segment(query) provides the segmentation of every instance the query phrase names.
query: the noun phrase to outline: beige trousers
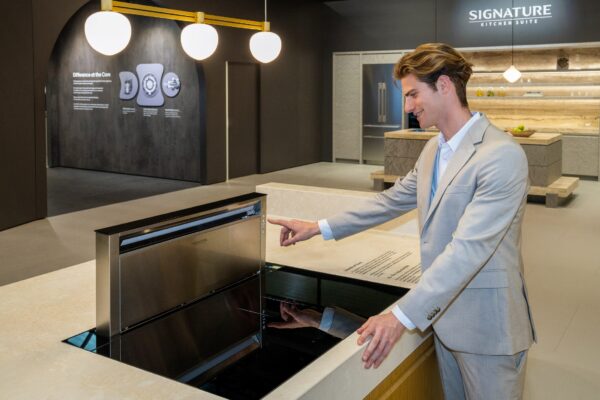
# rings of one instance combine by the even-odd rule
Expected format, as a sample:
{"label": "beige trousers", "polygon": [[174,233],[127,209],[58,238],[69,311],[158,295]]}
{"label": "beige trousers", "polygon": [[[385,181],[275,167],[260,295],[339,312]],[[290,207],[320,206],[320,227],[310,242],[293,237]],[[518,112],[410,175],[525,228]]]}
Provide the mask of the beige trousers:
{"label": "beige trousers", "polygon": [[445,347],[435,335],[435,346],[445,399],[450,400],[517,400],[522,398],[527,356],[527,350],[521,352],[514,355],[485,355],[465,353],[453,351]]}

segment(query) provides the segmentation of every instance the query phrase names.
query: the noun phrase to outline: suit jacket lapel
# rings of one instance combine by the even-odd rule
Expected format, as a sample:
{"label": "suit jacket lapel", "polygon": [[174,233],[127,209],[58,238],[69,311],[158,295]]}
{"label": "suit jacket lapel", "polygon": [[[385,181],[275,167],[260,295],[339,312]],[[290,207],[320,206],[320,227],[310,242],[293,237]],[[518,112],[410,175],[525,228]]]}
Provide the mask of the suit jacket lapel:
{"label": "suit jacket lapel", "polygon": [[420,221],[422,227],[429,208],[429,202],[431,190],[431,186],[434,163],[438,146],[438,139],[437,136],[428,148],[427,152],[422,155],[424,156],[422,167],[418,173],[421,178],[419,182],[422,187],[418,187],[417,193],[418,197],[418,204],[424,205],[423,211],[420,215],[422,220]]}
{"label": "suit jacket lapel", "polygon": [[[491,122],[484,116],[481,116],[479,120],[474,123],[462,140],[456,152],[448,164],[429,207],[427,209],[426,216],[421,226],[423,230],[449,185],[462,168],[472,156],[476,149],[475,145],[481,142],[485,131]],[[428,182],[427,196],[429,196],[431,191],[431,170],[425,178]],[[432,156],[435,158],[435,151]]]}

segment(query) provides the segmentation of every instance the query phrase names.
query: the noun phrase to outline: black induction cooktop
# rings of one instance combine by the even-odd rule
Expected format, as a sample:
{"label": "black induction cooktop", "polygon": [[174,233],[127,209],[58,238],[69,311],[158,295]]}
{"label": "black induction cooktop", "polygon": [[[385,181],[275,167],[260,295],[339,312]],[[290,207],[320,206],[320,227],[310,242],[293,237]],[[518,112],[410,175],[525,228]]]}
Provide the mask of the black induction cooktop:
{"label": "black induction cooktop", "polygon": [[69,344],[181,382],[229,399],[258,399],[263,397],[338,343],[339,339],[313,328],[290,329],[284,330],[267,327],[268,322],[281,320],[279,314],[280,301],[292,302],[301,307],[308,307],[320,311],[329,306],[339,307],[365,318],[380,312],[401,297],[408,290],[277,265],[268,265],[259,274],[176,310],[109,339],[97,335],[94,328],[65,340]]}

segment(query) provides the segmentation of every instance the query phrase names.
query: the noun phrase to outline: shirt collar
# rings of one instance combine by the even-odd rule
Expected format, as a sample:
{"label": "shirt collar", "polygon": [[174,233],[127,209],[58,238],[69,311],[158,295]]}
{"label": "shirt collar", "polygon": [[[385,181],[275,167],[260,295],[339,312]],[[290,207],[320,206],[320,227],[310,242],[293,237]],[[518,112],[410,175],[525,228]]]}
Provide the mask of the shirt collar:
{"label": "shirt collar", "polygon": [[441,147],[447,143],[450,148],[451,148],[452,152],[455,152],[464,137],[472,125],[481,117],[481,113],[477,112],[473,112],[471,118],[463,126],[450,140],[446,141],[444,136],[442,132],[439,133],[439,137],[438,146]]}

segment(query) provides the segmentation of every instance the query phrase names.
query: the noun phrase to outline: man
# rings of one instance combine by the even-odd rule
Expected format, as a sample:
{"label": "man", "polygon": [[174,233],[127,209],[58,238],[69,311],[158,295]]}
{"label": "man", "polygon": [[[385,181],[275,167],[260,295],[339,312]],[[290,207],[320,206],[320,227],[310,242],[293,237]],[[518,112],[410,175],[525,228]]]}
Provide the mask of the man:
{"label": "man", "polygon": [[362,357],[366,368],[378,367],[407,328],[425,330],[432,324],[439,367],[446,399],[512,399],[522,397],[527,350],[536,338],[527,299],[520,248],[522,222],[528,188],[527,160],[521,147],[508,135],[491,124],[485,116],[469,111],[466,95],[466,85],[472,72],[471,65],[454,49],[446,44],[422,44],[414,51],[403,56],[395,66],[394,77],[401,80],[406,112],[413,112],[423,129],[436,125],[441,133],[427,143],[413,170],[391,188],[379,194],[361,209],[348,211],[318,222],[270,221],[283,226],[280,238],[281,245],[286,246],[322,233],[325,239],[333,238],[337,240],[384,222],[416,207],[419,221],[422,273],[419,284],[398,301],[392,312],[372,317],[358,329],[360,345],[372,337]]}

